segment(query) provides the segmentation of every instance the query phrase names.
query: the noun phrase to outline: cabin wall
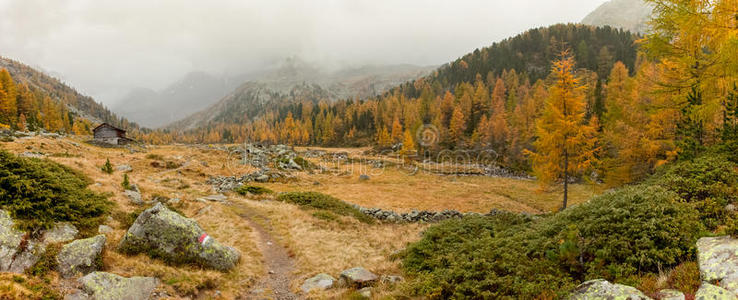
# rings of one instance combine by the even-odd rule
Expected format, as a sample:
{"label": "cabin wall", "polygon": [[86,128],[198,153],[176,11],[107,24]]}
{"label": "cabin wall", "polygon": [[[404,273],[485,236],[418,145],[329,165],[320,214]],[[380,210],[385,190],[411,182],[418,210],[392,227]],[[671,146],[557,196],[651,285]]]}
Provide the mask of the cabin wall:
{"label": "cabin wall", "polygon": [[94,138],[97,139],[108,139],[121,137],[118,135],[118,131],[110,127],[103,127],[98,129],[98,130],[94,132]]}

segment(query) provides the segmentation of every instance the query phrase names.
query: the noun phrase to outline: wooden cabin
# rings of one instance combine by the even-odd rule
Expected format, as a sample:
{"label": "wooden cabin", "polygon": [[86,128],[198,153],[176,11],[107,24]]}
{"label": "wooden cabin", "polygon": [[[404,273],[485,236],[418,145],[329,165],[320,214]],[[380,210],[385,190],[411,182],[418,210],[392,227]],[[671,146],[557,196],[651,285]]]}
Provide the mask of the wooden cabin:
{"label": "wooden cabin", "polygon": [[94,141],[114,145],[125,145],[133,141],[133,140],[126,137],[126,131],[122,129],[113,126],[107,123],[103,123],[93,129]]}

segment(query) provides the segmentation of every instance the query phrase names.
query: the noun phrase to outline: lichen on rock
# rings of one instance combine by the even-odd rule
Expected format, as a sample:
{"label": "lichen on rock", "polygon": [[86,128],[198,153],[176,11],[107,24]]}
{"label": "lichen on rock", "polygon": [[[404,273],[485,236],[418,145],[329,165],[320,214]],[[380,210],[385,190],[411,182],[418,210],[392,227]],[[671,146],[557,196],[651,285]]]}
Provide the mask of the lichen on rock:
{"label": "lichen on rock", "polygon": [[153,207],[148,209],[141,213],[122,239],[119,245],[119,250],[126,253],[146,253],[151,256],[161,258],[172,264],[194,263],[221,271],[231,270],[238,262],[240,258],[239,250],[221,244],[213,238],[209,237],[196,221],[182,216],[175,212],[170,210],[159,202]]}
{"label": "lichen on rock", "polygon": [[100,257],[104,248],[106,240],[105,235],[99,235],[91,238],[77,240],[63,246],[57,257],[58,270],[62,277],[67,278],[72,277],[78,274],[85,274],[100,269]]}

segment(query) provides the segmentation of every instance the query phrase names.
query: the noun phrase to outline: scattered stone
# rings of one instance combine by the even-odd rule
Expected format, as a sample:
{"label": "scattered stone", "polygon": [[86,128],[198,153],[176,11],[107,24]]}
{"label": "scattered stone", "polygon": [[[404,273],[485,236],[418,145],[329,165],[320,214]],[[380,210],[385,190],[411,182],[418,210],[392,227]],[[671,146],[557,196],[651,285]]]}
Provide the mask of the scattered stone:
{"label": "scattered stone", "polygon": [[349,269],[342,271],[339,278],[339,285],[360,288],[373,285],[378,279],[376,275],[365,269],[361,267],[357,267]]}
{"label": "scattered stone", "polygon": [[44,158],[46,155],[44,153],[38,152],[34,152],[26,151],[18,155],[21,157],[32,158]]}
{"label": "scattered stone", "polygon": [[721,287],[716,286],[708,283],[704,281],[695,295],[694,299],[703,300],[711,299],[722,300],[722,299],[729,300],[733,300],[738,299],[737,295]]}
{"label": "scattered stone", "polygon": [[333,287],[336,279],[326,273],[322,273],[308,279],[302,284],[301,288],[304,293],[308,293],[313,290],[325,290]]}
{"label": "scattered stone", "polygon": [[640,291],[633,287],[619,284],[613,284],[603,279],[596,279],[594,280],[587,281],[581,284],[569,295],[568,299],[572,300],[597,299],[617,299],[642,300],[651,299]]}
{"label": "scattered stone", "polygon": [[203,215],[209,213],[212,209],[211,205],[208,205],[198,210],[197,214],[198,216]]}
{"label": "scattered stone", "polygon": [[79,279],[82,288],[88,297],[97,300],[129,300],[150,299],[153,292],[159,284],[159,280],[152,277],[134,277],[126,278],[115,274],[103,272],[93,272]]}
{"label": "scattered stone", "polygon": [[[45,254],[45,245],[35,240],[23,240],[25,233],[13,227],[15,224],[8,212],[4,210],[0,210],[0,272],[7,272],[22,273],[28,268],[37,262],[41,255]],[[24,242],[26,242],[25,247],[21,247]]]}
{"label": "scattered stone", "polygon": [[116,167],[116,170],[120,172],[130,172],[134,169],[129,165],[125,164],[124,165],[120,165]]}
{"label": "scattered stone", "polygon": [[685,295],[681,292],[677,290],[671,289],[665,289],[658,292],[658,299],[663,300],[685,300]]}
{"label": "scattered stone", "polygon": [[725,210],[731,213],[735,213],[738,209],[735,204],[730,203],[732,204],[728,204],[725,206]]}
{"label": "scattered stone", "polygon": [[131,253],[149,253],[160,257],[170,262],[179,263],[193,262],[207,267],[223,271],[231,270],[238,262],[241,254],[234,248],[222,245],[213,238],[207,235],[203,229],[193,220],[182,216],[170,210],[159,202],[153,207],[148,209],[141,213],[120,242],[119,248],[124,252]]}
{"label": "scattered stone", "polygon": [[710,282],[721,280],[725,278],[738,275],[738,239],[734,239],[728,236],[723,236],[719,237],[706,237],[700,238],[697,242],[698,260],[700,272],[702,280]]}
{"label": "scattered stone", "polygon": [[204,197],[198,198],[200,199],[208,201],[219,202],[226,202],[228,199],[228,197],[222,194],[214,194],[216,195],[211,195]]}
{"label": "scattered stone", "polygon": [[269,176],[267,175],[260,175],[253,179],[257,182],[262,182],[260,183],[268,182],[269,180]]}
{"label": "scattered stone", "polygon": [[60,223],[56,223],[53,228],[43,233],[42,238],[43,242],[47,244],[67,242],[73,240],[77,235],[79,233],[77,228],[71,224],[66,222],[62,222]]}
{"label": "scattered stone", "polygon": [[100,257],[104,248],[106,241],[105,235],[98,235],[91,238],[77,240],[63,246],[56,258],[58,266],[58,270],[62,277],[67,278],[75,276],[78,274],[86,274],[98,270],[101,266],[99,265]]}
{"label": "scattered stone", "polygon": [[177,198],[172,198],[167,201],[167,203],[170,205],[176,205],[180,203],[181,201],[181,199]]}
{"label": "scattered stone", "polygon": [[313,186],[314,185],[316,186],[321,185],[321,183],[317,181],[313,182]]}
{"label": "scattered stone", "polygon": [[382,275],[380,278],[380,282],[384,284],[394,285],[395,284],[404,281],[404,279],[402,276],[390,275]]}
{"label": "scattered stone", "polygon": [[99,225],[98,229],[98,233],[103,234],[105,234],[113,232],[113,228],[107,225]]}
{"label": "scattered stone", "polygon": [[369,299],[371,299],[372,294],[371,289],[371,287],[366,287],[359,290],[358,291],[359,294],[363,297]]}
{"label": "scattered stone", "polygon": [[136,205],[143,205],[144,203],[141,195],[140,192],[132,190],[125,190],[124,193],[129,199],[131,203],[135,204]]}
{"label": "scattered stone", "polygon": [[369,176],[365,174],[362,174],[359,176],[359,180],[362,181],[367,181],[371,178]]}

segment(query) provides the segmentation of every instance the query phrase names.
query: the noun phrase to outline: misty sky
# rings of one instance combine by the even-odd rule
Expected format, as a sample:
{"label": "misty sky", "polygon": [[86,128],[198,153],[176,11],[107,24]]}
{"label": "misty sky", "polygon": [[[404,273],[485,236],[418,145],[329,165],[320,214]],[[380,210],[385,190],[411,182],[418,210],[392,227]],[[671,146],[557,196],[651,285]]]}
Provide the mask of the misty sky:
{"label": "misty sky", "polygon": [[534,27],[563,22],[577,22],[606,0],[303,0],[266,0],[262,1],[232,0],[0,0],[0,54],[43,69],[109,106],[133,87],[161,89],[191,71],[201,70],[215,74],[240,74],[272,66],[287,57],[297,56],[306,61],[334,66],[373,64],[394,64],[405,63],[423,65],[443,64],[473,50]]}

